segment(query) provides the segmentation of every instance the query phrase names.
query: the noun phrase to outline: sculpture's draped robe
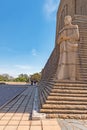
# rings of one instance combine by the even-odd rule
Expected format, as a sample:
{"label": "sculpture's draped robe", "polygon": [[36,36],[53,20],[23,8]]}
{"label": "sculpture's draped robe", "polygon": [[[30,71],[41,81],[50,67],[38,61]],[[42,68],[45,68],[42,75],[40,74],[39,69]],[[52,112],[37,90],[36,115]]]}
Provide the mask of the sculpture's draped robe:
{"label": "sculpture's draped robe", "polygon": [[61,41],[60,46],[60,54],[58,66],[57,72],[57,76],[56,74],[58,80],[76,80],[76,68],[77,60],[78,44],[79,35],[78,26],[76,25],[72,25],[71,27],[67,27],[62,29],[59,34],[59,43],[62,36],[63,37],[67,37],[67,35],[70,39],[69,40],[65,40]]}

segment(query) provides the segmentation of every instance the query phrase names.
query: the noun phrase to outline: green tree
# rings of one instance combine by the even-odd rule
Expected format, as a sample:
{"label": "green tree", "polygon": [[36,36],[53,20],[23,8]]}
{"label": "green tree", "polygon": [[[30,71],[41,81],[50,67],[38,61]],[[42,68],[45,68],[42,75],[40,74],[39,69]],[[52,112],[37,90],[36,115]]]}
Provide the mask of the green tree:
{"label": "green tree", "polygon": [[14,81],[19,82],[29,82],[29,76],[26,74],[20,74],[17,78],[16,77]]}
{"label": "green tree", "polygon": [[0,81],[9,81],[9,77],[11,77],[7,74],[2,74],[4,75],[0,75]]}
{"label": "green tree", "polygon": [[33,81],[38,81],[39,82],[41,78],[41,73],[35,73],[32,75],[30,75],[30,80]]}
{"label": "green tree", "polygon": [[4,79],[2,75],[0,75],[0,81],[4,81]]}

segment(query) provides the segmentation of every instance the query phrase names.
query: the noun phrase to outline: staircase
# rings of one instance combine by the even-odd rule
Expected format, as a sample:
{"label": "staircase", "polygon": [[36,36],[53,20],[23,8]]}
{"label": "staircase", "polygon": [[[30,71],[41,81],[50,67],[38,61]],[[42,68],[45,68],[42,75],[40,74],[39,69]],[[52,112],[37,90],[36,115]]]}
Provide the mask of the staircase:
{"label": "staircase", "polygon": [[87,84],[85,81],[84,83],[80,82],[79,81],[75,83],[73,82],[71,82],[71,83],[67,81],[67,82],[50,81],[48,84],[44,82],[44,89],[40,90],[41,91],[41,95],[38,96],[42,97],[40,101],[41,101],[40,104],[41,108],[40,111],[41,113],[45,113],[47,114],[47,118],[69,118],[74,119],[72,118],[77,119],[87,119]]}
{"label": "staircase", "polygon": [[80,76],[80,80],[85,81],[83,80],[87,80],[87,16],[75,15],[73,19],[73,24],[77,24],[79,26],[80,38],[79,44],[78,55],[78,60],[79,66],[78,64],[77,71],[78,71]]}
{"label": "staircase", "polygon": [[38,87],[39,89],[39,95],[40,103],[39,101],[40,111],[42,113],[46,113],[48,119],[49,118],[61,118],[80,119],[87,119],[87,16],[75,15],[73,19],[73,23],[76,24],[78,24],[80,33],[80,38],[78,51],[77,66],[76,73],[79,80],[74,82],[70,81],[60,81],[56,80],[55,75],[57,70],[59,57],[59,48],[57,45],[54,49],[43,71],[42,76],[41,82],[40,82]]}

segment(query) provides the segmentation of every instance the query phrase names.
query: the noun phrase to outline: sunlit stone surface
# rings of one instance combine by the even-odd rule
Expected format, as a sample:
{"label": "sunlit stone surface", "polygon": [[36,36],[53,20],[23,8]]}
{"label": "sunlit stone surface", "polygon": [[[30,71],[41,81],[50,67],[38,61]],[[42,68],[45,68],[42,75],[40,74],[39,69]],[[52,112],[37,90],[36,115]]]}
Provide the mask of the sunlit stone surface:
{"label": "sunlit stone surface", "polygon": [[64,20],[65,24],[65,25],[62,30],[60,30],[58,38],[58,43],[60,46],[60,52],[58,66],[57,72],[56,76],[58,80],[76,80],[76,72],[78,52],[78,46],[79,34],[78,25],[73,25],[71,24],[72,20],[71,16],[66,16]]}
{"label": "sunlit stone surface", "polygon": [[[86,104],[87,98],[87,9],[86,4],[87,6],[87,0],[61,0],[60,3],[57,14],[56,35],[55,46],[45,66],[42,71],[42,77],[41,81],[38,86],[39,90],[40,108],[40,112],[46,113],[47,117],[48,118],[52,118],[73,119],[83,119],[81,120],[87,119],[87,107],[86,109],[87,103]],[[72,21],[70,17],[70,15],[72,17]],[[68,20],[67,18],[66,16],[68,16]]]}

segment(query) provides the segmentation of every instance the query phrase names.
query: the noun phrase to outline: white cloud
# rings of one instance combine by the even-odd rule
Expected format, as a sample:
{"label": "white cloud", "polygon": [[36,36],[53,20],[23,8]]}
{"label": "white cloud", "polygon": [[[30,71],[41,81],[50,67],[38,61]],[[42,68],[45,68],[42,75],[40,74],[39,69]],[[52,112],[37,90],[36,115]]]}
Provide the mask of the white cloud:
{"label": "white cloud", "polygon": [[36,49],[32,49],[32,54],[33,56],[37,56],[37,52]]}
{"label": "white cloud", "polygon": [[30,75],[37,72],[39,72],[43,69],[40,68],[43,68],[38,66],[34,66],[20,65],[14,65],[10,66],[2,66],[4,67],[0,66],[0,74],[9,74],[10,76],[17,77],[18,75],[24,73],[22,74],[26,74]]}
{"label": "white cloud", "polygon": [[32,67],[28,65],[15,65],[14,67],[25,70],[30,70]]}
{"label": "white cloud", "polygon": [[32,74],[33,66],[25,65],[2,65],[4,66],[0,65],[0,74],[2,74],[6,73],[14,77],[17,77],[19,74],[24,73],[25,75],[25,73],[29,75],[31,72]]}
{"label": "white cloud", "polygon": [[45,0],[44,7],[44,12],[46,17],[49,18],[53,18],[53,20],[56,16],[56,13],[58,8],[59,0]]}

